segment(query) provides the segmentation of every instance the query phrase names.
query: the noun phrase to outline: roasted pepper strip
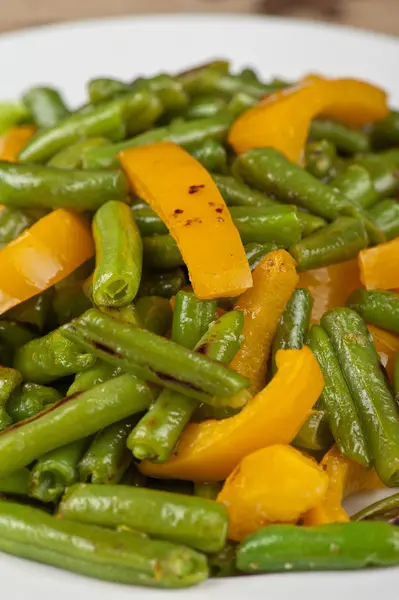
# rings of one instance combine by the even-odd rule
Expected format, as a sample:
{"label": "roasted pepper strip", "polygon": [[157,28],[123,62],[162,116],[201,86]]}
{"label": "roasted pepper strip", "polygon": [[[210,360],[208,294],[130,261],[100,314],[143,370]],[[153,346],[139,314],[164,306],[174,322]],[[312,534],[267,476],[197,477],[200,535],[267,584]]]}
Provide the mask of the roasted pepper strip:
{"label": "roasted pepper strip", "polygon": [[299,451],[287,445],[278,444],[261,449],[245,457],[227,479],[216,500],[227,506],[230,521],[229,538],[235,541],[241,541],[248,535],[271,523],[296,523],[303,513],[320,503],[325,495],[328,487],[328,477],[316,461],[305,456]]}
{"label": "roasted pepper strip", "polygon": [[383,119],[388,114],[387,97],[383,90],[361,81],[350,79],[327,80],[319,78],[310,78],[300,85],[270,95],[235,121],[229,132],[229,142],[238,154],[253,148],[270,146],[278,149],[291,160],[296,162],[302,159],[303,153],[311,122],[315,116],[322,114],[342,122],[351,127],[360,127],[366,124]]}
{"label": "roasted pepper strip", "polygon": [[20,151],[32,137],[35,133],[36,129],[35,127],[26,125],[27,126],[17,126],[10,129],[0,137],[0,159],[3,160],[13,162],[17,162],[18,155]]}
{"label": "roasted pepper strip", "polygon": [[312,352],[305,346],[300,350],[281,350],[277,355],[278,372],[269,384],[258,394],[236,415],[221,421],[211,420],[196,424],[189,424],[181,436],[176,454],[164,464],[157,464],[145,461],[140,464],[140,470],[151,477],[187,479],[191,481],[219,481],[225,479],[246,455],[269,445],[290,443],[310,414],[313,407],[323,388],[324,382],[318,363]]}
{"label": "roasted pepper strip", "polygon": [[52,212],[38,221],[15,240],[3,248],[0,252],[0,261],[2,277],[0,288],[0,314],[50,287],[67,276],[79,266],[90,258],[94,252],[93,243],[89,223],[84,217],[68,210],[60,209]]}
{"label": "roasted pepper strip", "polygon": [[252,389],[256,392],[262,389],[266,382],[267,363],[276,329],[281,316],[298,280],[298,276],[295,269],[295,263],[291,256],[284,250],[279,250],[267,254],[259,263],[253,272],[254,287],[239,298],[234,308],[244,312],[244,326],[243,331],[244,341],[234,358],[230,366],[237,371],[251,380]]}
{"label": "roasted pepper strip", "polygon": [[377,489],[385,487],[379,478],[374,469],[369,469],[349,459],[342,456],[335,446],[323,458],[321,465],[325,470],[329,478],[329,483],[326,495],[320,504],[314,508],[309,510],[303,517],[303,521],[305,525],[319,525],[336,522],[348,522],[349,518],[342,506],[343,499],[352,494],[357,492]]}
{"label": "roasted pepper strip", "polygon": [[399,237],[389,242],[370,248],[362,250],[359,254],[358,258],[361,276],[361,283],[368,289],[395,289],[399,288]]}
{"label": "roasted pepper strip", "polygon": [[[192,283],[196,296],[201,299],[236,296],[252,286],[252,278],[242,243],[223,199],[211,177],[202,166],[181,148],[172,143],[158,143],[152,145],[131,149],[120,153],[119,157],[133,188],[159,215],[166,224],[177,243],[189,270]],[[154,169],[157,175],[154,179]]]}

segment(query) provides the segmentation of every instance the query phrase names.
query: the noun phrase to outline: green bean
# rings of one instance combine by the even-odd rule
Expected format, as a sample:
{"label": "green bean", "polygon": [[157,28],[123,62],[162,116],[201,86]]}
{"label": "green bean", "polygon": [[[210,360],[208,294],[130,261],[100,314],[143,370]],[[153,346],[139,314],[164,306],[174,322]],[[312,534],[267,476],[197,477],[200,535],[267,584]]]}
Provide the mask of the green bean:
{"label": "green bean", "polygon": [[136,303],[136,308],[140,321],[140,326],[158,335],[166,335],[171,326],[173,313],[170,303],[167,299],[157,296],[140,297]]}
{"label": "green bean", "polygon": [[26,327],[14,321],[0,321],[0,344],[6,347],[12,362],[13,358],[13,355],[18,348],[35,338],[34,333]]}
{"label": "green bean", "polygon": [[135,221],[139,229],[142,236],[160,235],[168,233],[168,228],[158,215],[143,201],[132,206],[132,209]]}
{"label": "green bean", "polygon": [[171,111],[176,111],[184,109],[188,104],[189,98],[181,83],[177,78],[167,74],[161,73],[161,74],[148,78],[140,78],[132,83],[132,88],[135,90],[147,90],[157,95],[165,109]]}
{"label": "green bean", "polygon": [[32,383],[24,383],[21,388],[17,390],[12,394],[7,403],[6,408],[13,422],[19,422],[34,416],[60,400],[62,396],[56,389]]}
{"label": "green bean", "polygon": [[51,306],[52,294],[52,290],[47,290],[49,291],[37,295],[21,303],[5,313],[4,317],[11,320],[29,325],[41,332],[43,331],[48,321],[49,311]]}
{"label": "green bean", "polygon": [[300,241],[302,232],[302,226],[297,214],[296,207],[288,206],[264,207],[247,207],[238,206],[229,208],[233,220],[240,234],[243,243],[259,242],[258,243],[274,242],[281,245],[286,248]]}
{"label": "green bean", "polygon": [[15,470],[30,464],[34,460],[55,449],[93,434],[105,427],[122,419],[144,410],[148,407],[152,400],[152,392],[145,383],[130,375],[125,374],[98,385],[85,392],[77,393],[62,399],[33,417],[10,427],[0,435],[0,477],[4,477]]}
{"label": "green bean", "polygon": [[366,322],[395,333],[399,333],[399,294],[392,291],[380,290],[368,290],[361,288],[352,293],[347,300],[347,305],[361,315]]}
{"label": "green bean", "polygon": [[124,307],[119,308],[105,307],[98,308],[103,312],[120,321],[134,326],[142,327],[142,323],[138,314],[135,304],[132,303]]}
{"label": "green bean", "polygon": [[130,466],[124,474],[120,482],[122,486],[123,485],[127,485],[137,487],[147,487],[147,479],[137,468],[136,464],[131,464]]}
{"label": "green bean", "polygon": [[119,532],[53,517],[40,510],[10,502],[0,502],[0,550],[19,556],[31,559],[99,579],[124,583],[167,588],[178,588],[190,586],[207,578],[208,572],[205,556],[193,550],[165,542],[146,539],[131,532]]}
{"label": "green bean", "polygon": [[356,208],[350,200],[334,189],[321,182],[299,166],[294,164],[273,148],[256,148],[246,152],[237,158],[235,168],[238,173],[247,183],[264,192],[276,196],[278,200],[293,204],[305,209],[312,213],[328,220],[333,220],[342,214],[356,214]]}
{"label": "green bean", "polygon": [[369,450],[362,423],[341,369],[337,355],[327,334],[320,325],[313,325],[308,335],[308,345],[318,360],[324,379],[324,389],[317,404],[328,414],[329,426],[340,452],[345,456],[367,467],[371,461]]}
{"label": "green bean", "polygon": [[99,384],[103,383],[114,377],[119,376],[122,372],[120,368],[98,360],[92,368],[76,374],[75,379],[68,390],[67,396],[72,395],[77,393],[84,392]]}
{"label": "green bean", "polygon": [[233,95],[227,107],[228,112],[233,115],[235,119],[239,117],[242,113],[251,108],[257,103],[257,100],[252,96],[246,92],[238,92]]}
{"label": "green bean", "polygon": [[391,110],[385,118],[373,124],[371,128],[371,138],[373,146],[379,149],[383,148],[396,147],[399,145],[399,112]]}
{"label": "green bean", "polygon": [[373,345],[366,325],[362,318],[354,311],[348,308],[339,308],[326,313],[321,320],[322,327],[327,331],[338,357],[339,362],[364,428],[370,452],[374,460],[374,466],[379,476],[386,485],[395,486],[399,481],[399,420],[395,403],[381,369],[378,355]]}
{"label": "green bean", "polygon": [[191,292],[180,291],[176,296],[175,303],[172,326],[172,340],[176,343],[191,350],[206,332],[211,324],[216,318],[217,303],[213,300],[200,300]]}
{"label": "green bean", "polygon": [[212,139],[208,139],[198,144],[193,145],[188,148],[189,153],[199,162],[203,165],[206,170],[216,173],[225,173],[228,171],[227,156],[227,152],[221,143]]}
{"label": "green bean", "polygon": [[30,119],[30,115],[27,109],[23,103],[19,102],[0,102],[0,134],[2,134],[14,126],[20,124]]}
{"label": "green bean", "polygon": [[334,180],[330,181],[329,185],[353,201],[357,203],[363,208],[368,208],[378,201],[378,196],[374,188],[373,182],[369,173],[366,168],[360,165],[353,164],[348,166],[346,170],[339,174]]}
{"label": "green bean", "polygon": [[[174,270],[162,273],[151,274],[149,273],[144,273],[140,285],[138,295],[139,297],[150,296],[158,296],[166,298],[170,298],[178,293],[178,291],[188,283],[187,275],[183,269],[179,268]],[[0,340],[1,338],[1,329],[0,331]]]}
{"label": "green bean", "polygon": [[281,246],[273,242],[263,244],[255,243],[250,243],[245,245],[245,249],[247,258],[251,271],[253,271],[262,258],[267,254],[273,251],[281,248]]}
{"label": "green bean", "polygon": [[79,316],[93,305],[92,304],[83,291],[82,282],[78,282],[65,286],[55,288],[52,300],[52,308],[56,319],[57,325],[62,325]]}
{"label": "green bean", "polygon": [[369,214],[375,223],[384,233],[387,241],[391,240],[399,236],[399,204],[397,200],[388,198],[379,202],[374,206],[369,209]]}
{"label": "green bean", "polygon": [[244,322],[244,317],[242,312],[234,310],[224,314],[216,321],[212,323],[194,347],[195,351],[207,356],[208,358],[225,364],[229,364],[239,349],[243,340],[242,333]]}
{"label": "green bean", "polygon": [[223,548],[227,538],[228,528],[227,509],[219,503],[204,499],[184,495],[126,486],[75,484],[66,493],[59,507],[59,515],[68,519],[105,526],[125,525],[158,538],[184,544],[206,552],[217,552]]}
{"label": "green bean", "polygon": [[399,160],[396,150],[384,152],[377,154],[366,154],[355,159],[355,163],[362,166],[367,169],[372,179],[373,185],[379,199],[382,199],[395,193],[399,187],[399,178],[398,174]]}
{"label": "green bean", "polygon": [[22,377],[18,371],[12,368],[0,366],[0,431],[7,427],[12,423],[12,419],[6,407],[8,401],[14,391],[22,382]]}
{"label": "green bean", "polygon": [[228,206],[240,206],[253,207],[264,206],[266,207],[279,205],[279,203],[260,192],[251,188],[245,184],[237,180],[230,176],[215,174],[214,173],[213,178],[223,198]]}
{"label": "green bean", "polygon": [[297,448],[308,451],[323,451],[324,453],[328,451],[334,443],[334,439],[330,430],[328,414],[323,410],[317,410],[310,416],[301,428],[292,443]]}
{"label": "green bean", "polygon": [[85,140],[76,142],[63,149],[58,153],[54,155],[48,163],[48,166],[63,169],[75,169],[82,168],[85,154],[92,149],[106,145],[110,142],[106,138],[100,137],[95,137]]}
{"label": "green bean", "polygon": [[340,217],[334,222],[310,235],[290,248],[290,252],[296,260],[298,271],[304,271],[313,269],[348,260],[357,256],[360,250],[366,248],[368,244],[368,238],[365,226],[361,220],[349,217]]}
{"label": "green bean", "polygon": [[251,573],[317,570],[332,570],[355,569],[374,566],[386,566],[399,564],[399,532],[395,526],[386,523],[354,522],[352,523],[334,523],[311,527],[300,527],[293,525],[271,525],[247,537],[239,547],[237,555],[237,566],[240,571]]}
{"label": "green bean", "polygon": [[84,138],[103,136],[115,142],[123,139],[129,130],[129,122],[134,121],[139,121],[141,111],[145,110],[150,94],[144,91],[137,91],[100,105],[87,112],[70,115],[51,128],[39,133],[33,137],[19,154],[19,161],[27,163],[43,163],[49,160],[62,149]]}
{"label": "green bean", "polygon": [[[172,390],[164,389],[152,407],[142,418],[128,438],[127,444],[135,457],[141,460],[145,458],[164,462],[169,458],[177,442],[181,432],[190,419],[198,404],[196,400],[185,395]],[[171,339],[176,343],[191,350],[203,336],[216,316],[217,301],[204,301],[197,299],[193,293],[180,291],[176,296],[175,308],[173,314]]]}
{"label": "green bean", "polygon": [[351,516],[351,520],[356,522],[360,521],[369,520],[385,521],[393,519],[395,525],[399,511],[399,494],[397,493],[376,502],[368,506]]}
{"label": "green bean", "polygon": [[54,127],[62,120],[70,115],[70,113],[59,91],[53,88],[47,87],[31,87],[23,96],[23,101],[35,124],[40,129],[46,129]]}
{"label": "green bean", "polygon": [[[78,343],[80,347],[88,349],[96,356],[147,380],[185,394],[200,401],[229,405],[232,396],[248,387],[249,381],[231,369],[210,360],[175,343],[143,329],[126,325],[92,308],[79,318],[61,328],[62,333],[67,339]],[[214,397],[220,397],[218,402]]]}
{"label": "green bean", "polygon": [[226,546],[218,553],[208,556],[208,564],[210,572],[210,576],[214,578],[231,577],[237,574],[236,563],[236,545],[232,542],[227,542]]}
{"label": "green bean", "polygon": [[180,251],[173,237],[168,234],[163,235],[155,235],[143,238],[143,260],[145,268],[151,270],[159,270],[163,271],[173,269],[185,264]]}
{"label": "green bean", "polygon": [[29,165],[10,163],[6,161],[0,161],[0,202],[11,208],[71,208],[78,211],[95,210],[110,199],[125,201],[128,194],[128,186],[126,178],[120,170],[107,170],[89,171],[58,169],[37,165]]}
{"label": "green bean", "polygon": [[93,105],[97,105],[110,100],[122,94],[128,93],[132,91],[132,86],[129,84],[115,79],[107,78],[96,78],[88,81],[87,87],[90,103]]}
{"label": "green bean", "polygon": [[96,213],[93,220],[93,232],[96,249],[96,267],[93,277],[93,301],[98,306],[122,307],[131,303],[137,294],[141,277],[143,254],[141,238],[133,217],[132,211],[125,203],[110,201],[103,205]]}
{"label": "green bean", "polygon": [[304,343],[309,327],[313,301],[311,296],[307,290],[300,288],[296,288],[293,293],[285,308],[284,312],[280,318],[274,338],[272,346],[271,368],[272,376],[277,372],[276,355],[279,350],[286,349],[301,349]]}
{"label": "green bean", "polygon": [[79,467],[81,481],[97,484],[115,484],[119,483],[122,477],[131,464],[133,459],[131,452],[126,447],[126,441],[136,421],[129,418],[113,424],[98,433],[80,462]]}
{"label": "green bean", "polygon": [[309,137],[314,141],[326,140],[331,143],[341,152],[347,154],[354,154],[370,151],[370,136],[365,132],[358,129],[354,129],[336,121],[324,119],[317,119],[311,122],[309,133]]}
{"label": "green bean", "polygon": [[36,209],[24,210],[17,208],[7,207],[3,207],[0,213],[0,246],[4,245],[15,239],[24,231],[31,226],[40,218],[45,215],[44,211]]}
{"label": "green bean", "polygon": [[194,483],[194,495],[203,498],[211,500],[216,500],[217,497],[223,485],[219,482],[204,482],[202,483]]}
{"label": "green bean", "polygon": [[227,105],[226,101],[218,96],[203,96],[192,99],[183,114],[184,120],[189,120],[213,117],[226,110]]}
{"label": "green bean", "polygon": [[42,384],[48,383],[56,379],[82,371],[86,370],[94,365],[95,359],[91,354],[81,351],[80,347],[63,336],[60,329],[56,329],[45,336],[33,340],[17,349],[14,359],[15,366],[20,372],[24,380]]}
{"label": "green bean", "polygon": [[325,139],[322,140],[308,143],[305,150],[305,161],[306,169],[315,177],[319,179],[323,179],[330,176],[334,172],[334,168],[337,160],[336,146]]}
{"label": "green bean", "polygon": [[187,148],[197,143],[201,143],[208,139],[212,139],[216,141],[224,142],[226,138],[233,119],[230,114],[226,113],[213,117],[185,122],[172,123],[166,127],[155,128],[131,139],[115,144],[111,144],[103,148],[94,149],[87,153],[84,163],[86,168],[105,168],[119,166],[119,161],[117,157],[119,152],[135,147],[163,141],[170,141]]}
{"label": "green bean", "polygon": [[298,211],[297,216],[301,224],[302,228],[302,236],[304,238],[321,229],[327,225],[327,221],[321,217],[309,213]]}
{"label": "green bean", "polygon": [[32,469],[29,487],[29,495],[34,498],[45,503],[50,502],[57,502],[67,487],[75,483],[79,480],[78,463],[86,449],[88,444],[87,439],[81,439],[55,449],[40,457]]}
{"label": "green bean", "polygon": [[31,474],[27,468],[22,468],[21,470],[15,471],[9,475],[4,478],[0,479],[0,494],[7,494],[24,496],[28,496],[29,483]]}

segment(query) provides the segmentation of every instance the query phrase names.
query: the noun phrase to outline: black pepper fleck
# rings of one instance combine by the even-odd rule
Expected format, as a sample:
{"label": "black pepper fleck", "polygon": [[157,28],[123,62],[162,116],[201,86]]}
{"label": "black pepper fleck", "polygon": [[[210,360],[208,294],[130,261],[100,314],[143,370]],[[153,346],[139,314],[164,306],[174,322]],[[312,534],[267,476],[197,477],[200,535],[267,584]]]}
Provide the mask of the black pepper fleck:
{"label": "black pepper fleck", "polygon": [[200,184],[198,185],[191,185],[189,188],[188,192],[189,194],[193,194],[197,193],[200,189],[204,188],[206,186],[204,184]]}

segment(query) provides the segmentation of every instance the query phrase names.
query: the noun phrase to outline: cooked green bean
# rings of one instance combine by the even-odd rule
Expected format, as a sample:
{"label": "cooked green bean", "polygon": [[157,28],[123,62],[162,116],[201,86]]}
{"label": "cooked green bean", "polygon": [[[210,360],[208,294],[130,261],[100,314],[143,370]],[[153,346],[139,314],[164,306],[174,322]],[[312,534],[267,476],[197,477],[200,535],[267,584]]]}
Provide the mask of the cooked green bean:
{"label": "cooked green bean", "polygon": [[227,107],[228,112],[234,116],[234,118],[238,118],[241,114],[250,108],[252,108],[257,102],[255,98],[246,92],[242,91],[237,93],[233,95]]}
{"label": "cooked green bean", "polygon": [[62,395],[57,390],[53,388],[32,383],[24,383],[21,388],[17,390],[12,394],[7,403],[7,410],[13,422],[17,422],[31,418],[61,399]]}
{"label": "cooked green bean", "polygon": [[89,369],[76,374],[75,379],[68,390],[67,396],[72,395],[77,393],[84,392],[101,383],[108,381],[108,380],[121,374],[122,372],[120,368],[102,361],[97,361],[93,367]]}
{"label": "cooked green bean", "polygon": [[373,146],[378,149],[399,146],[399,112],[391,110],[385,118],[373,124],[371,128],[371,138]]}
{"label": "cooked green bean", "polygon": [[192,99],[183,114],[185,120],[190,120],[215,116],[226,110],[227,104],[226,100],[218,96],[203,96]]}
{"label": "cooked green bean", "polygon": [[397,200],[388,198],[379,202],[374,206],[369,209],[369,213],[374,222],[384,233],[387,241],[391,240],[399,236],[399,203]]}
{"label": "cooked green bean", "polygon": [[222,504],[201,498],[172,493],[126,486],[75,484],[66,493],[59,507],[59,515],[71,520],[108,526],[116,526],[122,524],[160,539],[165,539],[178,543],[183,543],[206,552],[217,552],[223,548],[227,538],[228,528],[227,510]]}
{"label": "cooked green bean", "polygon": [[63,169],[75,169],[83,167],[83,161],[86,153],[90,151],[91,149],[100,147],[108,144],[110,141],[105,138],[101,137],[95,137],[85,140],[76,142],[68,146],[55,155],[48,163],[48,166]]}
{"label": "cooked green bean", "polygon": [[340,217],[332,223],[325,227],[316,231],[290,248],[290,252],[296,260],[298,270],[303,271],[318,268],[345,261],[350,259],[356,257],[359,251],[367,247],[368,243],[368,238],[365,226],[361,220],[350,217]]}
{"label": "cooked green bean", "polygon": [[296,207],[287,206],[259,207],[251,207],[235,206],[230,208],[230,212],[233,220],[240,234],[241,239],[244,244],[254,242],[263,243],[270,242],[274,242],[284,247],[288,247],[300,241],[302,232],[302,225],[297,213]]}
{"label": "cooked green bean", "polygon": [[40,209],[24,209],[9,207],[4,207],[0,212],[0,247],[17,238],[23,231],[31,226],[46,213]]}
{"label": "cooked green bean", "polygon": [[360,288],[352,293],[347,301],[347,305],[361,315],[365,321],[383,329],[399,333],[399,296],[396,292],[383,290],[367,290]]}
{"label": "cooked green bean", "polygon": [[98,306],[122,307],[131,303],[137,294],[141,277],[143,254],[142,241],[130,208],[122,202],[110,201],[103,205],[96,213],[93,220],[93,232],[96,249],[96,266],[93,277],[93,302]]}
{"label": "cooked green bean", "polygon": [[250,243],[245,245],[245,249],[247,258],[251,271],[253,271],[262,258],[267,254],[273,251],[281,248],[281,246],[273,242],[263,244],[255,243]]}
{"label": "cooked green bean", "polygon": [[273,375],[277,372],[276,355],[279,350],[286,349],[299,349],[303,346],[309,327],[313,301],[311,296],[308,291],[301,288],[296,288],[293,293],[285,308],[284,312],[279,321],[272,345],[271,370]]}
{"label": "cooked green bean", "polygon": [[197,143],[201,143],[208,139],[212,139],[223,142],[226,138],[233,119],[232,115],[226,113],[213,117],[183,122],[172,123],[168,126],[153,129],[131,139],[115,144],[111,144],[103,148],[94,149],[87,153],[84,162],[86,168],[106,168],[119,165],[117,154],[122,151],[130,148],[162,141],[171,141],[184,147],[189,147]]}
{"label": "cooked green bean", "polygon": [[311,527],[300,527],[293,525],[271,525],[247,537],[237,551],[237,566],[240,571],[251,573],[295,571],[359,569],[363,567],[399,565],[399,532],[395,526],[386,523],[370,522],[351,523],[334,523]]}
{"label": "cooked green bean", "polygon": [[376,154],[366,154],[355,159],[355,163],[362,166],[367,169],[372,179],[375,190],[379,199],[382,199],[395,193],[399,187],[399,178],[398,174],[399,158],[396,151],[389,151]]}
{"label": "cooked green bean", "polygon": [[330,181],[329,185],[364,208],[368,208],[378,201],[378,196],[374,188],[372,179],[366,168],[360,165],[353,164],[349,166],[334,179]]}
{"label": "cooked green bean", "polygon": [[139,229],[142,236],[147,236],[167,234],[168,232],[168,228],[159,216],[144,202],[140,202],[133,205],[132,209],[135,221]]}
{"label": "cooked green bean", "polygon": [[19,154],[19,161],[26,163],[43,163],[49,160],[62,149],[84,138],[103,136],[115,142],[123,139],[129,131],[129,121],[140,121],[140,113],[145,110],[148,101],[151,94],[145,91],[137,91],[99,105],[88,112],[79,112],[68,116],[54,126],[39,133],[33,137]]}
{"label": "cooked green bean", "polygon": [[166,335],[172,324],[173,312],[169,301],[165,298],[158,296],[148,296],[139,298],[136,303],[136,308],[140,319],[141,327],[150,331],[158,335]]}
{"label": "cooked green bean", "polygon": [[244,206],[249,207],[256,206],[266,206],[266,207],[279,205],[279,203],[266,196],[257,190],[252,188],[230,176],[215,174],[214,173],[213,178],[223,198],[228,206]]}
{"label": "cooked green bean", "polygon": [[337,355],[327,334],[321,326],[313,324],[308,337],[308,344],[318,361],[324,378],[324,388],[318,403],[328,415],[329,425],[339,450],[343,455],[357,462],[366,466],[370,464],[371,458],[363,426],[356,407],[341,369]]}
{"label": "cooked green bean", "polygon": [[205,482],[201,483],[194,483],[194,495],[203,498],[211,500],[215,500],[220,491],[222,487],[222,484],[218,482]]}
{"label": "cooked green bean", "polygon": [[0,494],[7,494],[24,496],[28,496],[29,484],[31,475],[30,471],[26,467],[16,471],[5,477],[0,479]]}
{"label": "cooked green bean", "polygon": [[70,112],[65,103],[59,91],[53,88],[45,87],[32,87],[23,96],[23,101],[27,109],[31,115],[34,123],[40,129],[47,129],[53,127],[65,118],[69,116]]}
{"label": "cooked green bean", "polygon": [[111,425],[98,433],[80,462],[79,467],[80,477],[81,481],[90,482],[96,484],[118,484],[131,464],[133,459],[131,452],[126,448],[126,441],[136,421],[131,418],[126,419]]}
{"label": "cooked green bean", "polygon": [[[187,276],[184,270],[180,268],[162,273],[144,273],[140,285],[138,295],[139,297],[150,296],[158,296],[166,298],[170,298],[178,293],[188,282]],[[0,332],[0,340],[1,338],[1,330]]]}
{"label": "cooked green bean", "polygon": [[336,146],[325,139],[322,140],[308,143],[305,150],[305,161],[306,169],[315,177],[319,179],[323,179],[330,176],[334,172],[334,168],[337,160]]}
{"label": "cooked green bean", "polygon": [[53,290],[48,290],[29,299],[17,305],[13,308],[5,313],[4,317],[13,321],[26,324],[31,326],[39,332],[42,332],[46,325],[49,319],[49,312],[51,305]]}
{"label": "cooked green bean", "polygon": [[145,383],[130,375],[125,374],[98,385],[85,392],[77,393],[60,400],[32,418],[12,426],[0,434],[0,477],[4,477],[15,470],[30,464],[34,460],[55,449],[93,434],[102,428],[148,408],[152,400],[152,392]]}
{"label": "cooked green bean", "polygon": [[0,366],[0,431],[4,429],[11,424],[13,420],[8,411],[6,405],[15,389],[22,383],[22,376],[16,369]]}
{"label": "cooked green bean", "polygon": [[169,588],[178,588],[190,586],[207,578],[208,570],[205,556],[184,546],[177,546],[168,542],[151,540],[135,535],[130,531],[125,532],[112,530],[56,518],[47,514],[43,511],[11,502],[0,501],[0,549],[8,553],[66,569],[70,571],[105,580],[130,584]]}
{"label": "cooked green bean", "polygon": [[351,516],[351,520],[356,522],[366,520],[372,520],[385,521],[393,519],[397,520],[399,512],[399,494],[397,493],[376,502],[370,505]]}
{"label": "cooked green bean", "polygon": [[29,495],[34,498],[43,502],[57,502],[67,487],[68,487],[79,480],[78,464],[88,444],[87,439],[81,439],[62,446],[40,457],[32,469],[29,487]]}
{"label": "cooked green bean", "polygon": [[57,325],[62,325],[79,316],[93,305],[92,303],[87,297],[83,290],[82,281],[65,285],[54,289],[52,300],[52,308],[56,319]]}
{"label": "cooked green bean", "polygon": [[26,165],[0,161],[0,202],[11,208],[70,208],[78,211],[95,210],[109,200],[118,200],[125,201],[128,194],[128,185],[125,177],[121,171],[115,170],[100,170],[88,171],[59,169],[38,165]]}
{"label": "cooked green bean", "polygon": [[314,141],[326,140],[331,143],[341,152],[347,154],[353,154],[367,152],[370,150],[370,138],[367,133],[358,129],[354,129],[336,121],[324,119],[317,119],[311,122],[309,133],[309,137]]}
{"label": "cooked green bean", "polygon": [[212,139],[208,139],[201,143],[193,145],[188,148],[189,153],[209,171],[216,173],[225,173],[228,171],[227,156],[227,152],[221,143]]}
{"label": "cooked green bean", "polygon": [[14,126],[23,123],[30,119],[30,115],[25,105],[21,102],[0,102],[0,134],[2,134]]}
{"label": "cooked green bean", "polygon": [[92,354],[81,351],[80,347],[64,337],[58,328],[45,336],[31,341],[17,349],[14,360],[15,366],[20,372],[24,380],[41,384],[50,382],[61,377],[74,374],[78,372],[86,370],[94,365],[95,359]]}
{"label": "cooked green bean", "polygon": [[381,369],[378,355],[373,345],[366,325],[362,318],[354,311],[348,308],[339,308],[326,313],[321,320],[321,325],[328,333],[338,357],[339,362],[363,425],[369,447],[377,473],[385,484],[393,487],[399,483],[399,419],[396,406],[390,390]]}
{"label": "cooked green bean", "polygon": [[320,451],[327,452],[335,442],[330,429],[328,413],[323,410],[316,410],[311,415],[299,431],[292,443],[296,447],[308,451]]}
{"label": "cooked green bean", "polygon": [[143,259],[145,268],[156,271],[167,271],[183,265],[185,264],[180,251],[173,237],[168,234],[163,235],[151,235],[153,236],[143,238]]}

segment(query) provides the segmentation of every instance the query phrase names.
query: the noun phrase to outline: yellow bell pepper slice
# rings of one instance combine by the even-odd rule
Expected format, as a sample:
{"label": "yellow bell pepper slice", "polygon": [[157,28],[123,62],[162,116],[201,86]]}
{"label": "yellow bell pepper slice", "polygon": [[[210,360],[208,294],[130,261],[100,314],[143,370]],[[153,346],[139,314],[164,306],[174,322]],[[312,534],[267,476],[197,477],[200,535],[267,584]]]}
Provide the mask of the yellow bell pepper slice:
{"label": "yellow bell pepper slice", "polygon": [[358,259],[362,284],[368,289],[379,289],[394,290],[399,288],[399,237],[385,243],[360,251]]}
{"label": "yellow bell pepper slice", "polygon": [[352,260],[300,273],[299,278],[298,287],[306,289],[312,295],[313,303],[311,318],[311,323],[318,323],[325,312],[327,312],[337,307],[344,306],[350,294],[361,286],[359,266],[357,260]]}
{"label": "yellow bell pepper slice", "polygon": [[290,444],[308,417],[324,386],[324,381],[318,362],[310,349],[305,346],[300,350],[280,350],[277,354],[276,359],[278,370],[271,382],[248,403],[237,415],[220,421],[212,420],[189,424],[182,434],[176,453],[164,465],[143,461],[139,466],[140,471],[152,477],[185,479],[193,481],[220,481],[225,479],[245,456],[264,447],[276,444]]}
{"label": "yellow bell pepper slice", "polygon": [[268,96],[258,104],[241,115],[233,124],[229,133],[229,142],[237,153],[242,153],[252,148],[265,147],[274,147],[294,162],[301,161],[311,121],[320,114],[333,118],[353,127],[359,127],[383,119],[388,113],[387,96],[384,91],[365,82],[353,79],[339,79],[331,80],[315,77],[309,77],[299,85]]}
{"label": "yellow bell pepper slice", "polygon": [[266,382],[267,365],[272,343],[278,323],[286,305],[294,290],[298,280],[294,259],[284,250],[279,250],[267,254],[256,267],[253,273],[254,286],[240,297],[233,308],[244,312],[243,343],[229,366],[251,380],[251,391],[256,392],[262,389]]}
{"label": "yellow bell pepper slice", "polygon": [[302,514],[320,503],[326,493],[329,480],[322,467],[314,460],[288,445],[274,445],[262,449],[245,457],[227,479],[216,500],[226,505],[229,515],[229,538],[235,541],[240,541],[250,534],[272,523],[296,523]]}
{"label": "yellow bell pepper slice", "polygon": [[304,514],[302,519],[304,525],[319,525],[336,522],[348,522],[350,519],[342,506],[342,502],[345,498],[353,493],[383,488],[385,487],[380,479],[374,469],[369,469],[341,455],[335,446],[323,458],[321,465],[325,470],[329,478],[329,482],[327,492],[321,503]]}
{"label": "yellow bell pepper slice", "polygon": [[27,125],[25,126],[17,126],[10,129],[0,137],[0,160],[3,160],[11,162],[17,162],[18,155],[20,151],[27,143],[36,132],[36,128],[32,126]]}
{"label": "yellow bell pepper slice", "polygon": [[178,245],[188,269],[194,292],[198,298],[206,299],[237,296],[252,286],[252,277],[242,242],[225,203],[211,176],[202,165],[176,144],[165,142],[130,149],[120,153],[119,158],[134,191],[153,208],[165,223]]}
{"label": "yellow bell pepper slice", "polygon": [[0,252],[0,268],[1,272],[0,295],[0,314],[50,287],[67,276],[79,266],[93,256],[94,250],[90,224],[85,217],[72,211],[62,209],[58,209],[45,216],[24,232],[15,240],[6,245]]}
{"label": "yellow bell pepper slice", "polygon": [[394,367],[396,356],[399,351],[399,336],[387,331],[378,328],[372,325],[368,325],[369,332],[372,336],[374,345],[380,357],[382,364],[385,368],[390,381],[393,383],[394,373]]}

